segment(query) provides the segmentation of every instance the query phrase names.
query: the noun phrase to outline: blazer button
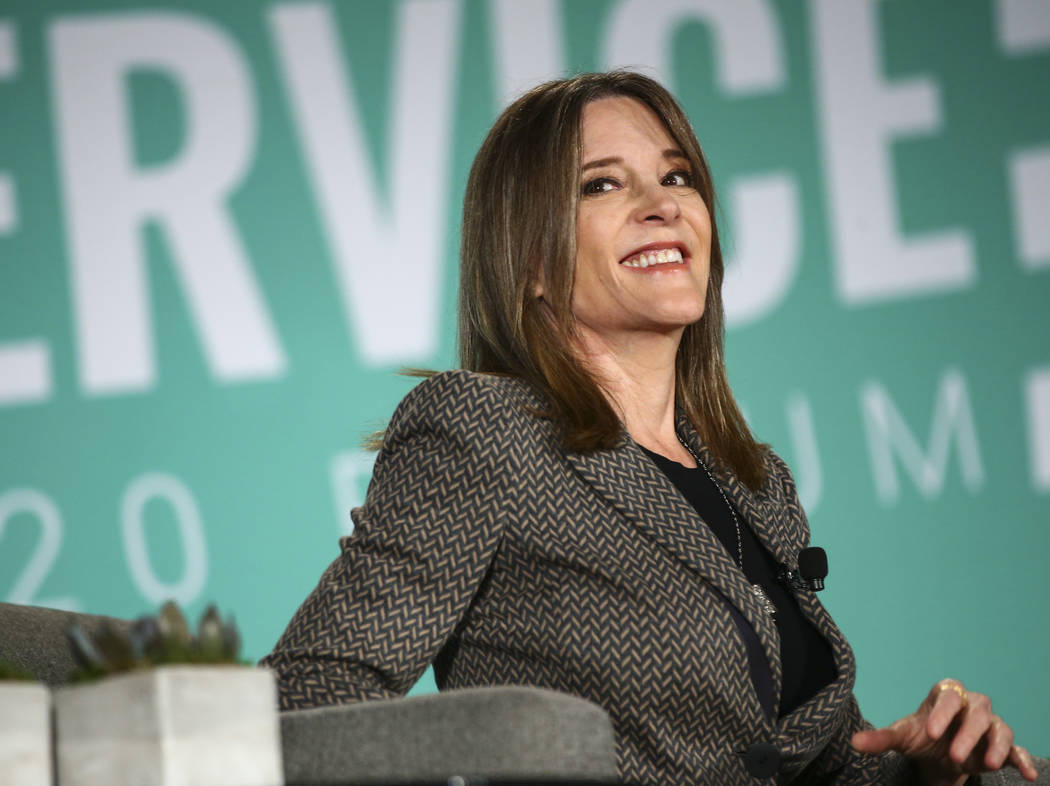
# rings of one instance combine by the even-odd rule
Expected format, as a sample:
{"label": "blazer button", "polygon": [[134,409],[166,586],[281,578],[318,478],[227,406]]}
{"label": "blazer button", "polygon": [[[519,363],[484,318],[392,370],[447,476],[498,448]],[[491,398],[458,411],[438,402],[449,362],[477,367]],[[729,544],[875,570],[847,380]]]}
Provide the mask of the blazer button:
{"label": "blazer button", "polygon": [[778,772],[781,762],[781,757],[777,749],[770,743],[761,742],[750,745],[743,753],[745,767],[752,776],[763,779],[772,777]]}

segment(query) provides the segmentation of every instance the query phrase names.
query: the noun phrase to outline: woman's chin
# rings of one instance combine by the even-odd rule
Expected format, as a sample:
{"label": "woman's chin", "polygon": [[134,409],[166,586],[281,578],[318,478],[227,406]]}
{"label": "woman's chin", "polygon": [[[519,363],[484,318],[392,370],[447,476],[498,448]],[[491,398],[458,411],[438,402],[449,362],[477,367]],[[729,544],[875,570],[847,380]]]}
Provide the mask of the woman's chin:
{"label": "woman's chin", "polygon": [[704,313],[704,303],[687,298],[686,302],[672,303],[667,303],[653,315],[654,324],[669,328],[674,327],[683,328],[700,321]]}

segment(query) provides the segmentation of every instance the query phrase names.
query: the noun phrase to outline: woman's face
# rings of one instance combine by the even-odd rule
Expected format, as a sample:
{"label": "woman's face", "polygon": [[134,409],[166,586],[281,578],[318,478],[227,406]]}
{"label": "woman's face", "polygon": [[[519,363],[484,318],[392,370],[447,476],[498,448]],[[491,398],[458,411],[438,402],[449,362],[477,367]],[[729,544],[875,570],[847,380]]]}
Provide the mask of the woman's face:
{"label": "woman's face", "polygon": [[694,185],[690,164],[654,112],[638,100],[624,96],[594,100],[584,108],[582,118],[581,193],[577,217],[577,252],[571,308],[583,337],[616,342],[640,331],[680,334],[685,327],[703,316],[709,272],[711,232],[710,214]]}

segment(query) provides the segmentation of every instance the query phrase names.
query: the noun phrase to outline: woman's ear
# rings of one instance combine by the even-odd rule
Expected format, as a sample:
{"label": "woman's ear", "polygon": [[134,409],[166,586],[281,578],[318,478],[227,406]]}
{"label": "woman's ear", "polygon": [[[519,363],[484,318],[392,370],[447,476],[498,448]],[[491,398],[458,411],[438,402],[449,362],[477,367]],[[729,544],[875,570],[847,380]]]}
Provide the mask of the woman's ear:
{"label": "woman's ear", "polygon": [[541,299],[545,296],[545,287],[543,270],[541,265],[536,265],[534,272],[533,291],[534,298]]}

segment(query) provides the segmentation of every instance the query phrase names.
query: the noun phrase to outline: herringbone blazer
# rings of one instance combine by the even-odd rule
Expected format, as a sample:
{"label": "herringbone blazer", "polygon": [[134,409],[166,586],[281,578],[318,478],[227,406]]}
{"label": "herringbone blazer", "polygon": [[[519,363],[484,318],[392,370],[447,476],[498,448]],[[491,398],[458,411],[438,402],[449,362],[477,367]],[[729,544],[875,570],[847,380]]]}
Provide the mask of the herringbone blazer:
{"label": "herringbone blazer", "polygon": [[[517,379],[458,371],[436,375],[415,388],[399,405],[385,435],[364,506],[353,510],[355,529],[264,663],[278,671],[282,709],[402,695],[432,662],[441,688],[501,684],[535,685],[580,695],[608,709],[617,735],[620,773],[626,781],[664,784],[752,784],[741,755],[755,742],[771,742],[782,755],[780,783],[890,783],[901,763],[894,757],[867,758],[853,751],[847,740],[864,724],[852,693],[856,665],[849,645],[812,592],[798,593],[800,608],[832,646],[838,676],[834,682],[785,718],[767,719],[755,693],[744,648],[728,606],[735,605],[755,630],[768,660],[779,702],[781,678],[778,631],[753,596],[744,574],[686,500],[628,437],[615,449],[577,455],[562,448],[552,424],[534,413],[543,402]],[[768,454],[765,484],[756,494],[724,472],[716,478],[743,520],[778,561],[793,566],[810,533],[789,472],[778,456]],[[678,419],[678,433],[710,467],[711,455],[684,418]]]}

